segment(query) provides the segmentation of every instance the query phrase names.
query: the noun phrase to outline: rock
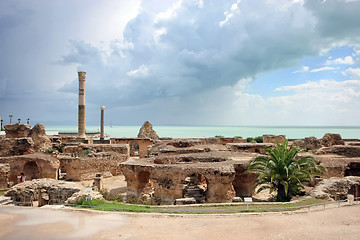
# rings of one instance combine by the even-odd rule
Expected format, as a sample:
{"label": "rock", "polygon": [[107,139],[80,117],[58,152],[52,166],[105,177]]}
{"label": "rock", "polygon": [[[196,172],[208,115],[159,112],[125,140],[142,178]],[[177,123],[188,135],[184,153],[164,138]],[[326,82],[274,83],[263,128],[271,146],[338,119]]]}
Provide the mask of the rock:
{"label": "rock", "polygon": [[11,197],[13,201],[20,202],[30,202],[34,201],[39,200],[39,206],[46,204],[62,204],[75,193],[80,191],[85,188],[77,183],[72,182],[60,181],[52,179],[36,179],[18,184],[14,186],[7,192],[6,192],[5,196]]}
{"label": "rock", "polygon": [[28,137],[31,129],[29,125],[25,124],[21,124],[17,123],[18,124],[6,125],[5,126],[6,138],[21,138]]}
{"label": "rock", "polygon": [[244,201],[240,198],[242,197],[234,197],[232,200],[232,202],[242,202]]}
{"label": "rock", "polygon": [[75,204],[80,200],[84,198],[87,199],[91,200],[94,199],[103,199],[103,195],[100,192],[96,191],[88,191],[88,189],[82,189],[81,191],[74,193],[71,197],[67,199],[66,203],[69,204]]}
{"label": "rock", "polygon": [[284,135],[263,135],[263,143],[273,143],[275,144],[280,143],[284,143],[282,142],[286,141],[286,136]]}
{"label": "rock", "polygon": [[326,147],[329,147],[335,145],[344,145],[344,141],[342,139],[341,135],[339,134],[326,133],[321,140],[321,144]]}
{"label": "rock", "polygon": [[38,151],[42,151],[42,152],[51,147],[51,141],[46,135],[45,126],[42,124],[36,124],[31,130],[29,134],[29,135],[32,139],[34,142],[34,148]]}
{"label": "rock", "polygon": [[310,191],[310,195],[316,198],[323,199],[342,200],[346,199],[348,194],[355,194],[355,190],[356,186],[358,188],[360,184],[360,177],[354,176],[347,176],[349,177],[340,178],[334,177],[327,179],[322,180],[321,182]]}
{"label": "rock", "polygon": [[159,138],[155,131],[153,130],[152,125],[152,124],[147,121],[146,120],[141,128],[140,127],[139,133],[137,137],[140,138],[149,138],[154,140],[158,140]]}

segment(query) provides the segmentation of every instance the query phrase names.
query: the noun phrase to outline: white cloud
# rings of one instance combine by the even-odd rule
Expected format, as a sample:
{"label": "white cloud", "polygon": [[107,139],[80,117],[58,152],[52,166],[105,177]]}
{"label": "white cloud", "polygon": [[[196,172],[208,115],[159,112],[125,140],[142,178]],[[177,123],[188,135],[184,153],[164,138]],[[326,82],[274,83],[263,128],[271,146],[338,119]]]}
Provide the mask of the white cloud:
{"label": "white cloud", "polygon": [[300,69],[293,72],[291,73],[296,73],[307,72],[311,69],[310,68],[309,66],[302,66]]}
{"label": "white cloud", "polygon": [[142,64],[139,68],[132,70],[128,72],[127,73],[128,76],[133,77],[147,77],[149,73],[149,70],[147,66],[143,65]]}
{"label": "white cloud", "polygon": [[349,68],[344,71],[342,73],[347,76],[352,76],[354,78],[360,79],[360,68]]}
{"label": "white cloud", "polygon": [[338,58],[334,60],[327,60],[325,64],[326,65],[342,64],[347,65],[351,65],[355,64],[354,59],[353,60],[352,56],[347,56],[344,58]]}
{"label": "white cloud", "polygon": [[338,69],[334,67],[321,67],[323,68],[313,69],[309,71],[311,72],[315,72],[328,71]]}

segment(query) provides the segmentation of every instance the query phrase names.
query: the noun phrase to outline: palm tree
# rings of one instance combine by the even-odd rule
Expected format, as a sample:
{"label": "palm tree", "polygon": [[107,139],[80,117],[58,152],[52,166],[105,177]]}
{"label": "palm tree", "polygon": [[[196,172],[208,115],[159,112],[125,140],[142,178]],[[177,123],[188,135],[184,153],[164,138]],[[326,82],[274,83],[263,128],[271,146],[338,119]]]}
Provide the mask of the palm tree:
{"label": "palm tree", "polygon": [[21,120],[19,117],[18,120],[19,125]]}
{"label": "palm tree", "polygon": [[0,131],[3,131],[3,119],[0,120],[1,122],[1,126]]}
{"label": "palm tree", "polygon": [[27,123],[29,126],[30,119],[31,118],[27,118]]}
{"label": "palm tree", "polygon": [[10,121],[10,126],[12,122],[12,119],[13,115],[9,115]]}
{"label": "palm tree", "polygon": [[259,156],[252,160],[248,168],[248,172],[259,174],[256,185],[257,186],[261,185],[257,192],[259,192],[265,189],[270,189],[270,193],[277,189],[276,201],[290,201],[291,197],[299,193],[300,189],[304,189],[303,182],[310,182],[314,176],[321,176],[321,172],[326,171],[326,168],[317,164],[316,163],[314,158],[310,156],[304,157],[296,161],[295,158],[302,149],[291,146],[288,149],[288,141],[286,141],[281,144],[278,143],[276,147],[266,149],[268,156]]}

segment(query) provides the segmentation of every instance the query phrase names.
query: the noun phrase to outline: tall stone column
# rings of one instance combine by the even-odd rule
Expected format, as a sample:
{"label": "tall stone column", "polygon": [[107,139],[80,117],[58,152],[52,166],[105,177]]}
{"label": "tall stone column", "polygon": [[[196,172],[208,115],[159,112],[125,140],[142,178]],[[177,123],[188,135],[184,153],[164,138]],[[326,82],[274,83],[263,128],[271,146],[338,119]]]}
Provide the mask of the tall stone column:
{"label": "tall stone column", "polygon": [[80,71],[78,72],[79,84],[79,97],[78,116],[78,135],[80,138],[84,138],[86,137],[85,132],[85,84],[86,72]]}
{"label": "tall stone column", "polygon": [[100,134],[100,140],[103,141],[104,139],[104,114],[105,106],[101,106],[101,119]]}

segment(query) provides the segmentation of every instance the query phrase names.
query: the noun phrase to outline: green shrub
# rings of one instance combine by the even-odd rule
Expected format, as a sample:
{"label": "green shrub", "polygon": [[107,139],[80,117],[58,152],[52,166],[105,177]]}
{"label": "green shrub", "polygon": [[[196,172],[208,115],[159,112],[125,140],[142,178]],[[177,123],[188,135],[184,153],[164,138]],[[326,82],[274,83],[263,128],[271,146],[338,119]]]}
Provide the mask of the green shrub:
{"label": "green shrub", "polygon": [[236,136],[233,138],[243,139],[243,137],[241,136]]}
{"label": "green shrub", "polygon": [[219,135],[215,135],[215,138],[223,138],[225,136]]}
{"label": "green shrub", "polygon": [[82,151],[82,155],[86,156],[87,155],[91,153],[91,150],[90,149],[86,149]]}
{"label": "green shrub", "polygon": [[259,137],[255,137],[254,140],[258,143],[263,143],[263,137],[261,136],[257,136]]}
{"label": "green shrub", "polygon": [[252,137],[248,137],[246,138],[247,142],[251,142],[255,139]]}
{"label": "green shrub", "polygon": [[100,192],[103,196],[105,200],[110,201],[123,202],[123,196],[114,194],[112,194],[106,189],[101,190]]}

